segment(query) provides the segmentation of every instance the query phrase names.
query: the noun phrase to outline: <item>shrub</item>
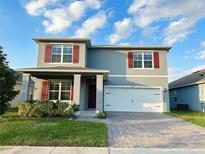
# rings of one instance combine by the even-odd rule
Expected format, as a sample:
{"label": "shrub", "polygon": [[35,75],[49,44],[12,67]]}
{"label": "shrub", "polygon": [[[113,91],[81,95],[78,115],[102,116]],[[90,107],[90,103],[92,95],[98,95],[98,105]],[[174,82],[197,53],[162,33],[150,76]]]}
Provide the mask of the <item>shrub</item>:
{"label": "shrub", "polygon": [[58,102],[57,104],[56,113],[57,117],[58,116],[62,115],[63,111],[68,107],[69,107],[69,106],[68,102]]}
{"label": "shrub", "polygon": [[53,105],[54,103],[50,101],[45,101],[47,102],[41,101],[36,101],[35,103],[34,101],[33,107],[31,113],[32,111],[31,115],[32,113],[32,117],[39,117],[52,116],[51,111],[52,113],[53,107]]}
{"label": "shrub", "polygon": [[18,112],[19,116],[26,117],[31,117],[32,116],[31,113],[33,106],[31,103],[25,102],[23,104],[22,102],[19,106],[19,111]]}
{"label": "shrub", "polygon": [[79,110],[80,106],[75,104],[72,104],[72,107],[74,111],[75,112],[80,110],[80,108]]}
{"label": "shrub", "polygon": [[47,117],[60,116],[69,117],[73,115],[74,111],[71,105],[68,104],[68,102],[57,102],[55,103],[51,101],[41,101],[38,100],[34,101],[24,102],[19,105],[19,116],[26,117]]}
{"label": "shrub", "polygon": [[106,118],[106,113],[104,112],[100,112],[96,113],[96,118],[98,118],[102,119]]}
{"label": "shrub", "polygon": [[74,114],[74,110],[73,110],[72,106],[68,106],[70,107],[65,108],[63,112],[62,111],[61,116],[66,117],[70,117]]}

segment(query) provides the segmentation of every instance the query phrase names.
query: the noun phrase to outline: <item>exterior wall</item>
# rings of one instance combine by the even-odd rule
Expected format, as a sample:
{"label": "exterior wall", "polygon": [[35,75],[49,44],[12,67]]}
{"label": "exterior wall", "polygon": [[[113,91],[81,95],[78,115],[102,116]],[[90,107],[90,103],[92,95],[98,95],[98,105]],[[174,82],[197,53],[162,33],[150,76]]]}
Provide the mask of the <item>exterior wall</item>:
{"label": "exterior wall", "polygon": [[[80,96],[80,110],[86,110],[87,108],[87,86],[86,79],[85,79],[81,77],[81,81]],[[36,100],[41,100],[42,86],[42,81],[44,80],[37,78],[36,77],[34,88],[34,94],[33,99]]]}
{"label": "exterior wall", "polygon": [[[59,64],[45,63],[44,61],[45,51],[45,47],[47,43],[48,45],[47,41],[46,43],[44,42],[39,42],[38,45],[38,52],[37,67],[53,67],[60,66],[75,67],[85,67],[86,65],[86,44],[84,43],[75,43],[80,46],[79,49],[79,63],[75,64]],[[72,43],[64,43],[67,44],[74,44]],[[63,44],[61,43],[55,43],[58,44]]]}
{"label": "exterior wall", "polygon": [[[175,108],[177,103],[188,104],[190,109],[196,111],[203,111],[203,108],[202,101],[204,104],[205,100],[205,95],[201,96],[201,98],[200,99],[200,94],[203,89],[204,87],[205,89],[205,84],[201,84],[199,85],[195,85],[179,88],[170,90],[170,104],[171,108]],[[174,91],[176,91],[176,95],[177,99],[176,104],[174,101]],[[205,108],[205,103],[204,106]]]}
{"label": "exterior wall", "polygon": [[81,78],[81,83],[80,98],[80,110],[86,110],[87,108],[87,84],[86,79]]}
{"label": "exterior wall", "polygon": [[[105,85],[123,85],[144,86],[158,86],[162,87],[163,91],[163,99],[165,106],[165,111],[169,111],[169,93],[168,88],[167,57],[167,51],[159,51],[160,68],[158,69],[142,69],[128,68],[128,50],[99,50],[89,49],[88,52],[88,67],[100,69],[105,69],[110,70],[110,72],[107,81],[104,82]],[[139,50],[142,51],[149,51],[147,50]]]}
{"label": "exterior wall", "polygon": [[[167,51],[159,51],[160,67],[159,69],[140,69],[128,68],[127,55],[128,57],[128,50],[105,50],[93,49],[89,49],[88,52],[88,67],[102,69],[106,69],[110,70],[110,74],[108,75],[168,75],[167,70]],[[149,50],[138,50],[141,51],[151,51]]]}
{"label": "exterior wall", "polygon": [[42,81],[44,80],[36,78],[34,86],[34,94],[33,99],[36,100],[41,100],[42,86]]}

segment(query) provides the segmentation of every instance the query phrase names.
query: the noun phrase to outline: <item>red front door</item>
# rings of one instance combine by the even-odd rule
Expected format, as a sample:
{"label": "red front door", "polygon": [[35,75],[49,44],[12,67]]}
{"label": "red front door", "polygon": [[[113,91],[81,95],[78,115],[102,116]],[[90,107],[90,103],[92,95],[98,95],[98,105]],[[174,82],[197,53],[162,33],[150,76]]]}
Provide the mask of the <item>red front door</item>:
{"label": "red front door", "polygon": [[88,86],[88,108],[96,108],[96,84],[94,83],[89,83]]}

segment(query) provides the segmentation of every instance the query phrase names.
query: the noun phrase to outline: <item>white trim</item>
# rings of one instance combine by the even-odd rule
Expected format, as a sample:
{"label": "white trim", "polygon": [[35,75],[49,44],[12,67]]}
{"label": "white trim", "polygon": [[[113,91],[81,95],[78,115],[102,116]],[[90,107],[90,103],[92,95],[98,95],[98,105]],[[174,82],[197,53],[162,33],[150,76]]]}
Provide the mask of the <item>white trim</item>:
{"label": "white trim", "polygon": [[162,90],[162,87],[160,86],[133,86],[119,85],[104,85],[104,88],[132,88],[145,89],[158,89]]}
{"label": "white trim", "polygon": [[[65,102],[63,101],[67,102],[71,102],[72,101],[71,98],[72,89],[71,91],[72,85],[72,81],[70,80],[57,80],[59,81],[55,80],[49,80],[49,85],[48,94],[48,98],[50,101],[54,101],[54,102],[59,100],[60,101]],[[62,82],[70,82],[71,86],[70,84],[70,90],[65,90],[68,92],[70,92],[70,100],[61,100],[61,95],[62,91],[61,86],[62,86]],[[51,90],[54,91],[58,92],[58,100],[50,100],[49,97],[50,99],[49,95],[51,91],[50,88],[50,82],[58,82],[59,86],[58,90]]]}
{"label": "white trim", "polygon": [[33,69],[18,69],[18,71],[27,72],[63,72],[78,73],[109,73],[109,70],[82,70],[84,69],[80,70],[64,70],[50,69],[40,69],[37,68]]}
{"label": "white trim", "polygon": [[61,86],[62,82],[59,82],[59,87],[58,96],[58,100],[61,100]]}
{"label": "white trim", "polygon": [[[155,69],[154,66],[154,56],[153,58],[154,54],[153,53],[155,52],[151,51],[140,51],[134,50],[132,51],[133,53],[133,65],[132,69],[143,70],[154,70]],[[141,53],[142,55],[142,67],[140,68],[135,68],[134,65],[134,61],[135,63],[134,57],[135,53]],[[152,57],[152,67],[150,68],[145,68],[144,65],[144,61],[145,63],[144,58],[144,54],[147,53],[151,53]]]}
{"label": "white trim", "polygon": [[[37,43],[36,42],[37,50],[36,57],[37,55],[36,60],[36,66],[38,66],[39,54],[39,44]],[[44,52],[44,57],[45,55],[45,50]]]}
{"label": "white trim", "polygon": [[[68,44],[70,43],[64,44],[55,44],[53,43],[52,45],[57,45],[61,46],[61,56],[60,54],[61,57],[60,62],[51,62],[52,58],[52,46],[51,46],[51,50],[50,55],[51,53],[50,58],[51,56],[49,64],[73,64],[73,56],[74,44]],[[65,45],[70,45],[72,49],[72,55],[71,53],[72,57],[71,62],[67,63],[68,62],[63,62],[63,50],[64,46],[67,46]]]}
{"label": "white trim", "polygon": [[119,77],[126,78],[129,77],[127,78],[138,77],[161,77],[166,78],[169,76],[167,75],[107,75],[110,77]]}

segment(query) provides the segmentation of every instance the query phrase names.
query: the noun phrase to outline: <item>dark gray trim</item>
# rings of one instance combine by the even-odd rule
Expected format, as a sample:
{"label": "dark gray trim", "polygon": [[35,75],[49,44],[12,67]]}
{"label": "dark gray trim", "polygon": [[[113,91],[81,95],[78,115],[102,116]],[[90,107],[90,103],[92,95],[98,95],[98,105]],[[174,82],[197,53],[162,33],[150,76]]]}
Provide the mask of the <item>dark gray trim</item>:
{"label": "dark gray trim", "polygon": [[90,49],[116,49],[131,50],[135,49],[138,50],[142,49],[145,50],[165,50],[169,51],[172,47],[170,46],[124,46],[118,45],[120,46],[116,45],[109,45],[111,46],[107,45],[101,45],[97,46],[99,45],[94,46],[96,45],[88,47]]}

